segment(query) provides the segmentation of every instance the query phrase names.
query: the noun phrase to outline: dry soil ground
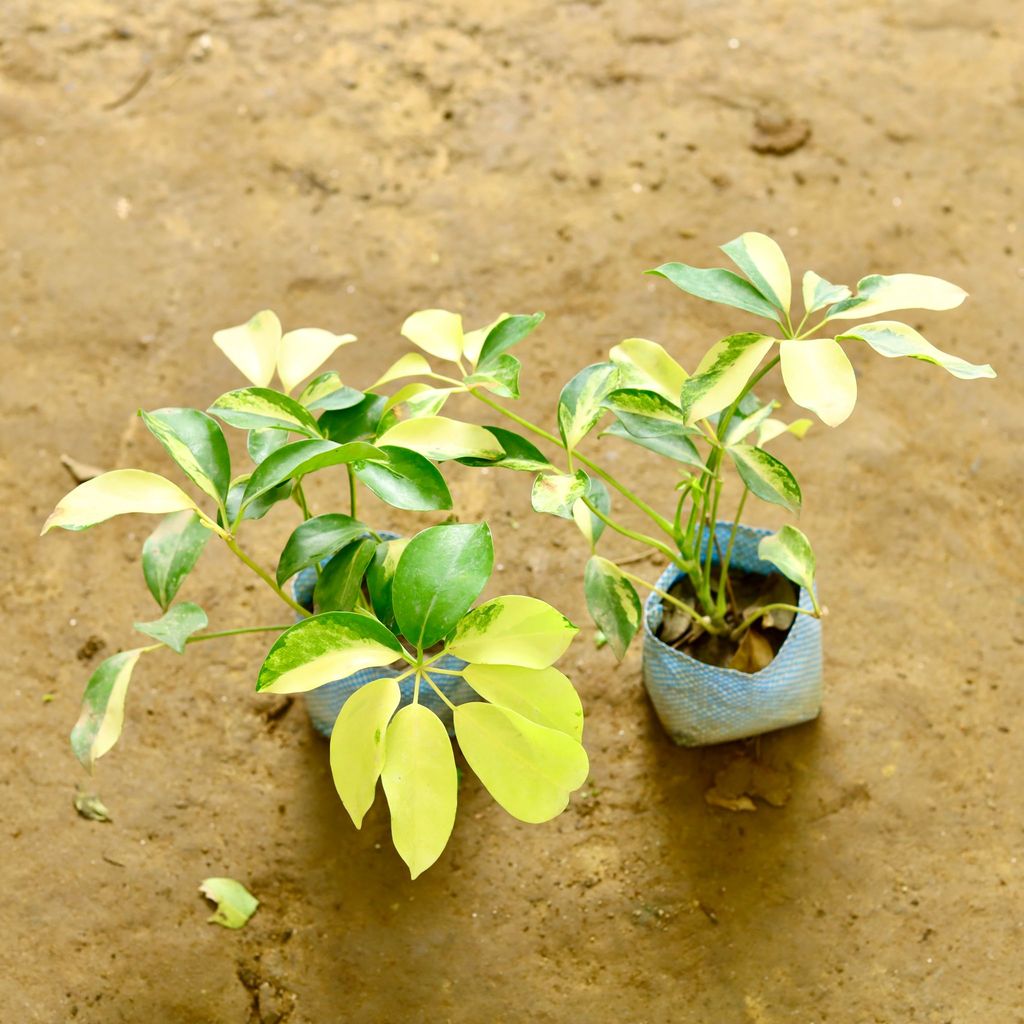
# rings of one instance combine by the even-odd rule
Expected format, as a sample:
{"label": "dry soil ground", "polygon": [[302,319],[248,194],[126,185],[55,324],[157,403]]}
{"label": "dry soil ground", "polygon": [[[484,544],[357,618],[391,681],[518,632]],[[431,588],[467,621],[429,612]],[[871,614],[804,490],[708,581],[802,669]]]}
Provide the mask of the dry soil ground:
{"label": "dry soil ground", "polygon": [[[1020,348],[1024,78],[1021,4],[995,2],[671,2],[195,0],[6,0],[0,12],[0,204],[3,365],[3,711],[0,1019],[7,1023],[505,1022],[1009,1024],[1024,1020],[1022,609]],[[153,615],[138,567],[141,519],[37,540],[40,521],[70,484],[60,453],[106,467],[164,465],[135,408],[207,403],[239,379],[208,341],[211,332],[271,305],[290,323],[316,323],[366,339],[339,361],[347,379],[364,386],[404,347],[396,329],[409,310],[442,304],[481,324],[501,310],[547,310],[549,321],[528,345],[525,410],[548,421],[560,381],[626,335],[658,338],[690,367],[710,341],[748,323],[742,315],[691,300],[640,272],[669,258],[711,264],[715,246],[748,228],[779,236],[795,263],[844,282],[868,272],[927,271],[961,282],[973,296],[957,313],[916,317],[940,345],[1000,369],[1001,380],[963,385],[934,367],[855,352],[862,399],[852,420],[785,449],[807,493],[802,525],[816,544],[827,605],[827,702],[820,721],[763,739],[759,755],[791,779],[789,804],[742,815],[707,806],[703,794],[743,745],[687,752],[667,743],[641,690],[636,650],[618,667],[587,627],[564,663],[585,695],[593,779],[562,818],[542,828],[516,824],[468,779],[455,835],[439,865],[413,884],[390,846],[380,805],[356,833],[331,789],[325,745],[311,735],[300,703],[273,721],[252,689],[259,637],[152,660],[135,679],[125,736],[93,781],[115,818],[104,826],[77,817],[71,800],[83,777],[65,741],[91,664],[131,640],[130,621]],[[490,515],[501,555],[500,588],[543,595],[583,622],[579,546],[572,529],[529,517],[526,479],[451,475],[464,518]],[[187,592],[224,626],[275,613],[273,595],[248,583],[225,553],[210,551]],[[248,928],[232,933],[209,924],[196,884],[210,874],[242,878],[263,902]],[[639,485],[670,485],[666,469],[610,450],[606,458]],[[258,553],[268,561],[295,521],[283,510]]]}

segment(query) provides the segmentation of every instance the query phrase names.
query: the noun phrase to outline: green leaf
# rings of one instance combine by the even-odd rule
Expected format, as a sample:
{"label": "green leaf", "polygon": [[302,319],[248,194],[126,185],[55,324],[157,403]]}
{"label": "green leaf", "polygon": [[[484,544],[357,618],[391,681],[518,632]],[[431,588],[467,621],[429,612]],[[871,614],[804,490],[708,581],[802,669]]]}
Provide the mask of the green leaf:
{"label": "green leaf", "polygon": [[622,439],[683,464],[703,468],[704,462],[690,437],[692,431],[689,427],[674,433],[648,437],[639,437],[630,433],[622,423],[615,422],[600,436],[611,436]]}
{"label": "green leaf", "polygon": [[354,612],[327,612],[304,619],[281,634],[270,649],[258,673],[257,690],[281,693],[306,692],[333,680],[344,678],[363,668],[386,666],[402,657],[403,650],[397,639],[386,627],[366,615]]}
{"label": "green leaf", "polygon": [[371,461],[386,462],[386,456],[373,446],[364,442],[341,444],[328,440],[301,440],[287,444],[269,456],[256,468],[246,485],[241,504],[242,509],[269,491],[288,480],[297,481],[309,473],[335,465]]}
{"label": "green leaf", "polygon": [[764,356],[773,346],[774,340],[758,333],[745,333],[730,336],[716,343],[701,360],[694,375],[685,382],[681,391],[680,403],[689,424],[726,408],[738,397]]}
{"label": "green leaf", "polygon": [[[572,517],[583,535],[593,549],[605,529],[605,522],[593,513],[581,497],[572,505]],[[610,515],[611,507],[610,494],[601,479],[591,478],[586,499],[605,515]]]}
{"label": "green leaf", "polygon": [[710,301],[731,306],[773,320],[779,320],[779,312],[754,286],[733,272],[725,269],[701,269],[673,261],[646,273],[666,278],[685,292]]}
{"label": "green leaf", "polygon": [[748,232],[720,247],[746,275],[761,295],[782,311],[789,313],[791,301],[791,274],[784,255],[778,244],[768,236],[757,232]]}
{"label": "green leaf", "polygon": [[476,693],[491,703],[514,711],[535,723],[565,733],[578,742],[582,738],[584,717],[581,700],[568,678],[555,668],[533,669],[503,665],[469,665],[464,672],[464,677]]}
{"label": "green leaf", "polygon": [[790,471],[781,461],[762,449],[747,444],[737,444],[727,449],[743,482],[756,497],[781,506],[791,512],[798,512],[803,501],[798,483]]}
{"label": "green leaf", "polygon": [[142,551],[142,570],[147,585],[155,600],[164,610],[168,608],[185,578],[193,569],[212,534],[195,513],[188,510],[169,514],[144,543]]}
{"label": "green leaf", "polygon": [[299,399],[300,403],[310,410],[342,410],[354,407],[366,399],[364,392],[343,385],[338,374],[332,371],[318,376],[304,389]]}
{"label": "green leaf", "polygon": [[409,868],[411,877],[415,878],[434,863],[444,850],[454,825],[456,809],[458,779],[452,746],[446,730],[437,715],[422,705],[413,704],[399,710],[390,723],[386,735],[382,782],[391,813],[393,842],[397,851]]}
{"label": "green leaf", "polygon": [[314,595],[314,608],[319,612],[349,612],[355,607],[360,595],[364,576],[373,557],[377,542],[369,537],[353,542],[333,556],[327,563],[315,586]]}
{"label": "green leaf", "polygon": [[444,478],[436,467],[425,457],[404,447],[380,445],[378,450],[388,456],[387,463],[358,463],[354,465],[356,476],[379,498],[395,508],[414,511],[447,510],[452,508],[452,498]]}
{"label": "green leaf", "polygon": [[522,315],[509,316],[499,321],[490,331],[482,346],[477,364],[477,372],[491,369],[498,361],[502,354],[528,336],[544,320],[544,312],[538,312],[530,316]]}
{"label": "green leaf", "polygon": [[235,522],[241,509],[241,520],[257,520],[263,518],[273,505],[289,498],[292,494],[293,482],[289,480],[266,492],[249,503],[242,510],[242,500],[250,477],[248,473],[233,480],[230,487],[226,504],[227,522],[221,524],[227,526]]}
{"label": "green leaf", "polygon": [[689,376],[661,345],[645,339],[632,338],[625,340],[611,349],[609,353],[611,360],[619,369],[619,385],[624,388],[635,388],[656,392],[672,403],[676,403],[683,384]]}
{"label": "green leaf", "polygon": [[557,413],[559,428],[563,441],[570,450],[575,448],[594,427],[606,411],[602,404],[605,397],[618,385],[618,369],[612,362],[589,365],[573,377],[563,388],[559,398]]}
{"label": "green leaf", "polygon": [[368,531],[365,524],[347,515],[338,513],[329,513],[314,517],[299,525],[291,534],[283,549],[277,566],[276,577],[279,586],[283,586],[285,582],[297,573],[330,557],[353,541],[366,535]]}
{"label": "green leaf", "polygon": [[494,460],[466,457],[455,460],[461,464],[476,467],[488,467],[503,468],[515,471],[536,472],[554,468],[540,450],[527,439],[509,430],[487,424],[486,429],[493,435],[504,450],[504,454],[499,458]]}
{"label": "green leaf", "polygon": [[893,275],[871,275],[858,281],[857,295],[839,302],[828,310],[827,319],[857,319],[903,309],[921,309],[943,311],[958,307],[967,298],[967,293],[957,286],[940,278],[915,274],[897,274]]}
{"label": "green leaf", "polygon": [[196,409],[182,408],[163,408],[150,413],[140,409],[139,414],[148,429],[187,476],[205,493],[220,503],[226,498],[230,477],[230,457],[226,441],[219,425],[210,417]]}
{"label": "green leaf", "polygon": [[629,433],[643,438],[665,434],[678,434],[679,430],[686,427],[686,418],[680,408],[654,391],[626,388],[613,390],[601,403],[612,412]]}
{"label": "green leaf", "polygon": [[516,819],[531,823],[540,823],[554,818],[566,808],[571,794],[585,782],[589,771],[589,761],[582,745],[564,732],[539,725],[513,710],[491,704],[471,702],[456,707],[454,714],[456,734],[466,760],[493,798]]}
{"label": "green leaf", "polygon": [[588,493],[590,482],[586,473],[581,470],[573,474],[538,474],[534,482],[531,494],[532,507],[537,511],[568,519],[573,519],[573,507],[578,500]]}
{"label": "green leaf", "polygon": [[500,355],[488,365],[486,369],[479,370],[464,379],[467,388],[476,385],[482,386],[502,397],[516,399],[520,397],[519,378],[522,363],[512,355]]}
{"label": "green leaf", "polygon": [[280,448],[290,443],[290,438],[288,432],[273,428],[261,428],[248,431],[246,445],[248,454],[254,463],[258,465]]}
{"label": "green leaf", "polygon": [[900,322],[890,321],[881,321],[860,325],[837,337],[836,342],[847,337],[865,341],[878,353],[889,358],[908,357],[938,365],[959,379],[995,378],[996,374],[990,364],[974,364],[938,349],[913,328]]}
{"label": "green leaf", "polygon": [[208,625],[207,615],[199,605],[191,602],[183,602],[169,609],[160,619],[149,622],[136,622],[133,627],[138,631],[153,638],[179,654],[184,654],[187,638]]}
{"label": "green leaf", "polygon": [[376,788],[385,760],[385,736],[388,725],[400,702],[401,694],[399,686],[392,676],[365,684],[350,695],[343,705],[332,730],[330,741],[330,764],[337,792],[357,829],[374,801]]}
{"label": "green leaf", "polygon": [[517,665],[529,668],[547,668],[561,657],[578,631],[577,627],[551,606],[535,598],[517,595],[496,597],[470,611],[458,623],[449,646],[450,653],[468,662],[486,664]]}
{"label": "green leaf", "polygon": [[403,447],[416,452],[431,460],[440,461],[469,457],[497,459],[504,453],[495,437],[482,427],[439,416],[429,416],[400,421],[380,435],[377,442],[382,446],[388,445]]}
{"label": "green leaf", "polygon": [[594,621],[605,635],[617,658],[621,660],[640,627],[642,619],[642,607],[640,599],[633,585],[613,562],[594,554],[589,560],[585,570],[584,589],[587,606]]}
{"label": "green leaf", "polygon": [[395,616],[402,635],[418,650],[425,650],[447,635],[472,605],[489,579],[493,565],[493,548],[490,531],[486,524],[443,524],[422,531],[413,538],[403,552],[395,573],[393,595]]}
{"label": "green leaf", "polygon": [[252,387],[232,391],[220,396],[207,411],[232,426],[242,429],[275,428],[305,434],[311,437],[320,437],[321,433],[316,421],[307,409],[288,396],[268,388]]}
{"label": "green leaf", "polygon": [[202,894],[217,905],[217,911],[208,919],[208,923],[216,923],[229,929],[238,929],[244,926],[256,911],[259,901],[240,883],[231,878],[215,878],[204,879],[199,888]]}
{"label": "green leaf", "polygon": [[401,556],[409,542],[406,538],[394,539],[378,543],[373,559],[366,573],[366,583],[372,606],[377,618],[390,629],[397,628],[393,604],[393,586],[395,572]]}
{"label": "green leaf", "polygon": [[142,649],[132,649],[114,655],[104,660],[93,673],[86,685],[80,715],[70,735],[71,747],[78,760],[90,771],[96,760],[112,748],[121,734],[124,718],[125,699],[131,675]]}
{"label": "green leaf", "polygon": [[367,393],[359,403],[342,410],[329,410],[321,414],[318,421],[321,432],[331,440],[340,443],[346,443],[375,436],[386,406],[387,400],[385,396]]}
{"label": "green leaf", "polygon": [[43,526],[41,535],[56,527],[74,531],[82,530],[120,514],[136,513],[159,514],[197,508],[194,501],[183,491],[170,481],[156,474],[139,470],[125,469],[108,472],[82,483],[62,498]]}
{"label": "green leaf", "polygon": [[758,547],[758,557],[776,566],[785,576],[802,587],[813,597],[813,585],[816,568],[816,560],[808,539],[801,531],[790,525],[785,525],[775,534],[761,538]]}
{"label": "green leaf", "polygon": [[831,305],[838,303],[850,297],[851,293],[850,289],[844,285],[835,285],[818,275],[812,271],[807,271],[803,276],[802,291],[805,312],[809,314]]}

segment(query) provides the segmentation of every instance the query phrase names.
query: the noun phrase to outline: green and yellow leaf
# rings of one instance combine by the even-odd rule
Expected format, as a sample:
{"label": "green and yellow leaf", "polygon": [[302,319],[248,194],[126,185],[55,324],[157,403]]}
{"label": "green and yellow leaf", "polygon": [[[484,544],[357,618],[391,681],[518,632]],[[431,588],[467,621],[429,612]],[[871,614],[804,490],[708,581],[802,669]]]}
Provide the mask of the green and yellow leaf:
{"label": "green and yellow leaf", "polygon": [[700,269],[681,263],[676,262],[665,264],[646,273],[666,278],[683,291],[706,300],[731,306],[763,317],[779,321],[779,311],[752,284],[733,272],[725,269]]}
{"label": "green and yellow leaf", "polygon": [[200,606],[192,602],[183,602],[169,609],[160,619],[149,622],[136,622],[133,627],[138,631],[153,638],[179,654],[184,654],[187,640],[190,636],[208,625],[207,615]]}
{"label": "green and yellow leaf", "polygon": [[798,512],[803,501],[798,483],[789,469],[773,455],[759,448],[744,444],[735,444],[727,449],[743,482],[755,496],[770,503],[777,504],[791,512]]}
{"label": "green and yellow leaf", "polygon": [[483,427],[439,416],[429,416],[399,422],[383,433],[378,439],[377,444],[404,447],[434,461],[441,461],[468,457],[497,459],[504,453],[495,436]]}
{"label": "green and yellow leaf", "polygon": [[405,320],[401,329],[402,335],[419,348],[436,357],[454,362],[460,358],[463,352],[464,340],[461,316],[441,309],[429,309],[414,313]]}
{"label": "green and yellow leaf", "polygon": [[619,369],[612,363],[600,363],[588,366],[575,375],[563,388],[558,401],[557,415],[560,433],[568,449],[573,450],[594,427],[606,411],[602,403],[606,396],[618,386]]}
{"label": "green and yellow leaf", "polygon": [[198,890],[208,899],[217,905],[215,913],[207,919],[209,923],[216,923],[229,929],[239,929],[245,925],[258,908],[259,902],[242,884],[230,878],[216,877],[204,880]]}
{"label": "green and yellow leaf", "polygon": [[740,394],[765,355],[773,347],[774,339],[755,333],[745,333],[730,336],[714,344],[700,362],[694,375],[685,382],[681,390],[680,403],[689,424],[718,412],[730,405]]}
{"label": "green and yellow leaf", "polygon": [[829,309],[826,319],[857,319],[903,309],[919,309],[943,311],[959,307],[968,294],[956,285],[937,277],[915,274],[897,274],[893,275],[871,275],[859,281],[856,295],[841,301]]}
{"label": "green and yellow leaf", "polygon": [[449,646],[451,654],[468,662],[485,664],[514,665],[530,668],[547,668],[561,657],[578,631],[577,627],[551,606],[535,598],[517,595],[509,595],[495,598],[472,610],[459,621]]}
{"label": "green and yellow leaf", "polygon": [[781,369],[784,383],[789,396],[796,404],[813,412],[827,425],[836,427],[847,419],[855,407],[857,395],[856,377],[851,363],[839,344],[834,339],[817,339],[783,340],[780,345]]}
{"label": "green and yellow leaf", "polygon": [[232,426],[243,429],[273,428],[302,433],[315,438],[322,436],[319,426],[310,412],[298,402],[285,395],[267,388],[254,387],[235,390],[221,395],[207,411]]}
{"label": "green and yellow leaf", "polygon": [[813,598],[813,585],[816,568],[816,560],[808,539],[801,531],[790,525],[785,525],[775,534],[762,538],[757,549],[759,558],[776,566],[785,576],[805,589]]}
{"label": "green and yellow leaf", "polygon": [[226,441],[219,425],[212,418],[196,409],[182,408],[164,408],[151,413],[141,410],[139,414],[148,429],[187,476],[205,493],[219,503],[225,500],[230,480],[230,457]]}
{"label": "green and yellow leaf", "polygon": [[588,609],[592,617],[609,642],[617,658],[621,660],[640,627],[642,620],[642,605],[634,586],[614,563],[600,556],[592,555],[586,566],[584,580],[584,591]]}
{"label": "green and yellow leaf", "polygon": [[477,694],[493,704],[510,709],[539,725],[565,733],[578,742],[582,739],[584,720],[582,701],[568,678],[556,668],[531,669],[518,666],[477,664],[467,666],[463,676]]}
{"label": "green and yellow leaf", "polygon": [[689,378],[686,372],[660,344],[642,338],[629,338],[613,347],[609,353],[610,359],[619,369],[619,387],[654,391],[670,402],[677,403],[683,383]]}
{"label": "green and yellow leaf", "polygon": [[280,321],[272,311],[264,310],[254,315],[247,323],[218,331],[213,336],[214,342],[228,358],[255,387],[265,388],[270,384],[275,370],[282,333]]}
{"label": "green and yellow leaf", "polygon": [[589,493],[590,482],[586,473],[581,470],[573,474],[540,473],[535,479],[531,494],[531,503],[535,511],[549,514],[568,519],[573,517],[573,508],[578,500]]}
{"label": "green and yellow leaf", "polygon": [[847,286],[833,284],[812,271],[807,271],[803,276],[802,293],[805,313],[809,314],[831,305],[841,302],[850,297],[851,291]]}
{"label": "green and yellow leaf", "polygon": [[133,649],[116,654],[104,660],[93,673],[86,686],[79,718],[71,733],[70,740],[73,753],[85,767],[91,769],[95,761],[113,747],[122,732],[126,694],[132,672],[139,657],[143,653],[142,649]]}
{"label": "green and yellow leaf", "polygon": [[316,371],[339,347],[353,343],[357,340],[355,335],[348,333],[339,335],[321,328],[301,328],[287,332],[281,339],[277,359],[277,370],[285,392],[290,392],[304,379]]}
{"label": "green and yellow leaf", "polygon": [[193,569],[212,533],[191,510],[184,510],[167,516],[144,543],[142,553],[142,570],[148,588],[159,605],[166,610],[177,593],[184,579]]}
{"label": "green and yellow leaf", "polygon": [[371,391],[395,380],[413,376],[428,376],[432,373],[432,369],[426,358],[419,353],[411,352],[402,356],[390,367],[385,372],[371,387]]}
{"label": "green and yellow leaf", "polygon": [[770,302],[788,314],[791,304],[791,274],[782,250],[776,242],[768,236],[757,232],[748,232],[720,247],[746,275],[758,291]]}
{"label": "green and yellow leaf", "polygon": [[340,798],[357,829],[361,827],[364,816],[373,803],[377,784],[385,759],[385,737],[388,725],[400,702],[401,694],[399,686],[392,676],[365,684],[350,695],[343,705],[332,730],[330,744],[330,761],[333,780]]}
{"label": "green and yellow leaf", "polygon": [[996,378],[996,373],[989,364],[973,364],[939,349],[908,325],[894,321],[881,321],[859,325],[835,339],[851,338],[865,341],[878,353],[889,358],[910,357],[940,366],[959,379]]}

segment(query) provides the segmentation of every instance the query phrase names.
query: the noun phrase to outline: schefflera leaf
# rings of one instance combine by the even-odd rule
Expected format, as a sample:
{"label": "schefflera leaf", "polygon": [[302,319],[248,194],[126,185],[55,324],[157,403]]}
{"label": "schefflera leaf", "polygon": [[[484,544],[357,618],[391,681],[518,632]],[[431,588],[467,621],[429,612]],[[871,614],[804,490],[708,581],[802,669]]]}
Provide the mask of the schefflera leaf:
{"label": "schefflera leaf", "polygon": [[86,767],[91,769],[95,761],[112,748],[120,736],[123,725],[126,694],[133,670],[143,650],[139,648],[120,652],[104,660],[90,677],[84,693],[80,716],[71,732],[70,741],[75,756]]}
{"label": "schefflera leaf", "polygon": [[464,677],[476,693],[491,703],[513,710],[536,724],[562,732],[578,741],[582,739],[584,720],[582,702],[570,680],[556,668],[532,669],[516,666],[471,664],[464,671]]}
{"label": "schefflera leaf", "polygon": [[374,802],[376,786],[385,760],[385,735],[388,725],[400,702],[401,694],[399,686],[392,676],[371,682],[355,691],[344,703],[332,731],[330,745],[330,761],[333,779],[340,798],[357,829],[361,827],[364,816]]}
{"label": "schefflera leaf", "polygon": [[747,232],[720,247],[743,272],[760,293],[780,310],[788,314],[791,301],[791,274],[781,247],[770,237],[758,232]]}
{"label": "schefflera leaf", "polygon": [[450,633],[479,595],[490,577],[493,566],[493,545],[489,528],[485,523],[475,524],[442,524],[422,531],[413,538],[402,553],[396,569],[392,589],[394,614],[401,633],[416,649],[425,650]]}
{"label": "schefflera leaf", "polygon": [[187,476],[205,493],[220,504],[226,499],[230,478],[230,457],[226,441],[219,425],[209,416],[199,410],[187,408],[165,408],[149,412],[140,409],[139,414],[148,429]]}
{"label": "schefflera leaf", "polygon": [[621,660],[640,627],[642,619],[642,607],[640,599],[633,585],[613,562],[600,556],[594,555],[589,560],[585,569],[584,582],[585,599],[592,618],[605,635],[617,658]]}
{"label": "schefflera leaf", "polygon": [[856,376],[849,359],[837,341],[829,338],[812,339],[787,339],[780,343],[781,371],[787,392],[796,404],[813,412],[827,425],[837,427],[852,414],[857,398]]}
{"label": "schefflera leaf", "polygon": [[633,338],[625,340],[612,348],[609,353],[610,359],[619,369],[618,387],[654,391],[673,404],[677,402],[683,384],[688,377],[687,373],[661,345],[645,339]]}
{"label": "schefflera leaf", "polygon": [[727,450],[743,482],[755,496],[770,503],[777,504],[793,513],[799,512],[802,502],[802,495],[799,485],[790,470],[777,458],[764,450],[747,444],[734,444]]}
{"label": "schefflera leaf", "polygon": [[585,782],[589,772],[589,762],[585,749],[575,738],[560,730],[539,725],[511,708],[483,702],[471,702],[457,706],[454,713],[455,728],[460,747],[469,765],[495,800],[514,817],[527,823],[541,823],[552,819],[564,810],[572,793]]}
{"label": "schefflera leaf", "polygon": [[366,572],[366,585],[374,612],[380,621],[391,629],[396,627],[393,602],[394,575],[401,556],[409,542],[409,538],[399,538],[385,541],[378,544],[372,561]]}
{"label": "schefflera leaf", "polygon": [[440,416],[427,416],[398,422],[379,436],[377,443],[382,446],[400,446],[418,453],[428,459],[440,461],[469,457],[492,459],[500,458],[504,452],[494,435],[482,427]]}
{"label": "schefflera leaf", "polygon": [[680,403],[688,424],[720,411],[730,405],[740,394],[764,356],[772,347],[775,339],[756,333],[744,333],[729,336],[713,345],[698,365],[695,373],[682,385]]}
{"label": "schefflera leaf", "polygon": [[387,456],[387,462],[358,462],[354,464],[355,473],[359,480],[379,498],[395,508],[416,511],[447,510],[452,508],[452,497],[443,476],[435,465],[426,457],[401,446],[381,445],[378,450]]}
{"label": "schefflera leaf", "polygon": [[379,622],[363,614],[352,612],[327,612],[304,619],[281,634],[266,656],[257,678],[257,690],[279,693],[306,692],[332,680],[342,678],[364,668],[384,666],[403,658],[403,649],[394,634]]}
{"label": "schefflera leaf", "polygon": [[301,433],[314,438],[322,436],[317,422],[306,408],[293,399],[279,392],[263,387],[251,387],[228,392],[220,396],[207,411],[233,427],[247,430],[263,428],[271,428]]}
{"label": "schefflera leaf", "polygon": [[157,528],[144,542],[142,552],[142,570],[148,588],[160,607],[166,610],[170,605],[187,575],[192,571],[212,534],[193,511],[185,510],[167,515]]}
{"label": "schefflera leaf", "polygon": [[944,311],[959,307],[967,297],[967,293],[956,285],[937,277],[915,274],[876,275],[862,278],[858,283],[856,294],[837,303],[828,310],[827,320],[859,319],[897,310],[918,309]]}
{"label": "schefflera leaf", "polygon": [[588,494],[590,487],[590,481],[586,473],[580,470],[573,474],[539,473],[535,479],[531,493],[531,504],[535,511],[568,519],[573,518],[573,510],[578,500]]}
{"label": "schefflera leaf", "polygon": [[538,599],[520,595],[506,595],[486,602],[464,615],[456,627],[448,648],[450,653],[468,662],[495,665],[517,665],[522,667],[538,669],[552,665],[565,651],[578,631],[577,627],[551,606]]}
{"label": "schefflera leaf", "polygon": [[183,602],[174,606],[159,619],[151,622],[136,622],[133,627],[138,631],[153,638],[179,654],[184,654],[187,640],[190,636],[208,625],[207,615],[200,606],[192,602]]}
{"label": "schefflera leaf", "polygon": [[806,590],[816,605],[813,588],[816,565],[816,559],[807,537],[799,529],[787,524],[776,533],[762,538],[758,546],[758,557],[774,565],[788,578]]}
{"label": "schefflera leaf", "polygon": [[376,541],[367,537],[352,542],[337,553],[329,560],[316,584],[314,592],[314,607],[319,611],[350,611],[354,609],[360,596],[364,577],[376,549]]}
{"label": "schefflera leaf", "polygon": [[889,358],[908,357],[938,365],[959,379],[995,378],[996,374],[990,364],[973,364],[963,359],[940,350],[909,325],[895,321],[880,321],[856,326],[837,338],[836,342],[846,338],[864,341],[881,355]]}
{"label": "schefflera leaf", "polygon": [[401,709],[390,722],[385,738],[385,755],[381,776],[391,815],[392,838],[396,849],[407,865],[413,880],[435,862],[444,850],[453,829],[456,812],[458,777],[452,746],[447,731],[436,714],[420,704],[413,704]]}
{"label": "schefflera leaf", "polygon": [[132,469],[123,469],[105,473],[76,487],[61,500],[46,521],[41,532],[43,534],[56,527],[74,531],[81,530],[120,514],[137,513],[159,514],[197,508],[195,502],[175,484],[161,476],[150,472]]}
{"label": "schefflera leaf", "polygon": [[725,269],[701,269],[677,262],[665,264],[646,273],[663,277],[670,281],[683,291],[706,300],[731,306],[767,318],[779,320],[779,311],[752,284],[733,272]]}
{"label": "schefflera leaf", "polygon": [[602,403],[606,396],[618,386],[619,369],[613,362],[591,364],[575,375],[563,388],[558,401],[557,414],[559,430],[566,447],[570,450],[575,449],[583,439],[596,425],[606,411]]}
{"label": "schefflera leaf", "polygon": [[279,559],[276,576],[279,587],[297,573],[330,557],[354,541],[367,534],[369,529],[362,522],[342,513],[326,513],[312,518],[299,525],[289,537]]}

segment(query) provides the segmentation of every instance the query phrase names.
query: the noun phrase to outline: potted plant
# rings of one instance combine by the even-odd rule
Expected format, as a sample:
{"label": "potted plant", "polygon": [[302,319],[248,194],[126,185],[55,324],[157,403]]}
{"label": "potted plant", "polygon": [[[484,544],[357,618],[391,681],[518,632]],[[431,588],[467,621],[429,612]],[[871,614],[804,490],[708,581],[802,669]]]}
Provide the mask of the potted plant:
{"label": "potted plant", "polygon": [[[277,316],[265,310],[245,324],[216,333],[214,340],[252,384],[220,396],[206,412],[184,408],[139,412],[149,430],[196,489],[195,496],[161,475],[134,469],[115,470],[86,481],[62,498],[42,529],[82,530],[122,513],[141,512],[166,516],[142,547],[142,571],[163,616],[134,626],[155,643],[119,652],[103,662],[89,680],[70,745],[87,768],[113,747],[122,731],[129,681],[141,656],[168,649],[182,656],[193,644],[245,633],[278,633],[257,674],[257,691],[308,694],[314,725],[331,737],[331,767],[340,798],[358,828],[381,779],[390,809],[394,844],[414,877],[436,861],[449,839],[456,812],[457,771],[448,725],[469,765],[500,805],[522,821],[543,822],[559,814],[588,774],[580,700],[568,679],[553,666],[578,631],[564,616],[537,598],[510,594],[475,605],[492,572],[493,548],[488,525],[446,521],[406,539],[378,531],[358,518],[358,494],[363,486],[397,510],[451,510],[451,494],[436,463],[454,459],[500,461],[509,456],[496,435],[479,427],[435,415],[446,397],[414,385],[388,396],[378,389],[399,376],[387,374],[366,392],[344,385],[336,372],[320,373],[293,398],[292,392],[340,347],[356,339],[313,328],[283,333]],[[296,615],[294,624],[252,624],[210,630],[202,607],[174,599],[211,537],[220,541]],[[288,538],[274,571],[259,564],[241,547],[241,533],[287,498],[297,505],[303,519]],[[304,489],[306,476],[342,466],[348,509],[314,514]],[[251,468],[233,478],[231,453],[219,421],[244,431]],[[269,387],[276,370],[281,390]]]}
{"label": "potted plant", "polygon": [[[740,309],[769,321],[765,330],[736,333],[713,344],[690,375],[661,345],[636,337],[612,347],[607,361],[586,367],[564,386],[557,405],[557,434],[530,422],[494,399],[496,379],[506,381],[505,397],[518,397],[518,362],[505,351],[482,352],[457,376],[429,372],[435,380],[470,393],[497,413],[560,450],[565,462],[538,470],[531,497],[535,510],[575,521],[592,548],[584,573],[585,597],[593,619],[618,658],[643,628],[643,678],[666,731],[681,745],[700,745],[745,737],[814,718],[820,711],[822,679],[820,606],[815,587],[815,557],[807,537],[792,524],[772,533],[745,525],[742,519],[750,496],[799,514],[803,493],[793,473],[768,447],[784,436],[803,437],[813,421],[778,419],[779,402],[759,400],[753,389],[778,368],[790,400],[835,428],[854,411],[857,380],[843,344],[864,345],[887,357],[907,356],[939,365],[961,380],[996,376],[993,370],[942,352],[906,323],[877,317],[902,309],[948,310],[960,305],[967,293],[942,279],[915,274],[873,275],[861,279],[855,293],[808,270],[802,281],[803,318],[793,316],[791,273],[780,247],[766,235],[750,232],[721,247],[742,273],[669,263],[651,272],[693,295]],[[676,478],[671,502],[659,512],[652,496],[632,490],[579,447],[608,416],[612,422],[599,436],[630,444],[669,462]],[[606,527],[666,559],[669,567],[652,583],[596,552]],[[421,315],[435,325],[434,354],[451,359],[456,331],[448,313],[429,311]],[[612,515],[609,487],[635,507],[650,524],[647,532],[627,526]],[[519,340],[528,318],[509,318],[507,332]],[[722,518],[727,488],[735,495],[732,514]],[[649,593],[644,607],[636,587]]]}

